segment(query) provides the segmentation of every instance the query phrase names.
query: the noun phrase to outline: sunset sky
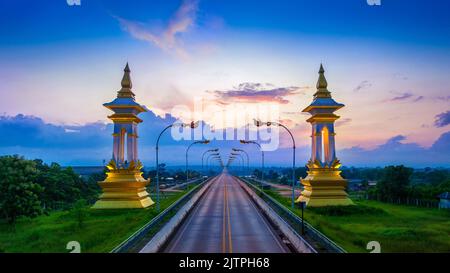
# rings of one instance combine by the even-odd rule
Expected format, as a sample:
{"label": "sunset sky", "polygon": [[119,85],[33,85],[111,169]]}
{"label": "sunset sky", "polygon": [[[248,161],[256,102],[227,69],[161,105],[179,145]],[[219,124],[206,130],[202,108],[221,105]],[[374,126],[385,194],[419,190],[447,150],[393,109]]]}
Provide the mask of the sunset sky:
{"label": "sunset sky", "polygon": [[[309,117],[301,112],[312,100],[320,63],[324,65],[328,86],[335,100],[347,105],[337,113],[342,117],[337,124],[337,139],[338,156],[351,165],[366,166],[402,163],[418,166],[450,166],[450,30],[450,1],[402,0],[381,0],[381,6],[369,6],[365,0],[263,1],[212,0],[110,1],[81,0],[81,6],[70,6],[63,0],[5,0],[0,2],[0,127],[2,131],[0,154],[17,153],[67,164],[96,164],[110,155],[110,130],[106,125],[110,111],[101,105],[116,97],[125,64],[129,61],[136,99],[161,118],[148,114],[142,126],[152,127],[152,122],[169,122],[164,118],[177,104],[193,108],[194,98],[203,98],[208,104],[221,105],[236,103],[275,103],[281,105],[280,119],[294,131],[298,143],[300,163],[308,160],[310,125],[304,121]],[[102,139],[97,146],[81,145],[87,135],[98,139]],[[268,161],[272,164],[284,164],[281,150]],[[143,141],[143,147],[151,150],[153,141]],[[283,137],[282,148],[289,147],[289,138]],[[66,137],[72,141],[54,143],[55,139]],[[74,160],[60,154],[65,148]],[[152,157],[143,155],[143,161],[152,162]],[[94,151],[95,156],[88,156],[89,151]],[[148,138],[155,137],[149,131]],[[214,123],[206,117],[205,122]],[[174,159],[175,164],[183,160]]]}

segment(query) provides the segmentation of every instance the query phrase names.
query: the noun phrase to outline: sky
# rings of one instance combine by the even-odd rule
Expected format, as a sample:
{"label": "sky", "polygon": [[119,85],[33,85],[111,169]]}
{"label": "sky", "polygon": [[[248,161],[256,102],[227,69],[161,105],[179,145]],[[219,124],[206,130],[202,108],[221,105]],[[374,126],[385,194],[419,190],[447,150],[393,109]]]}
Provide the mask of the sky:
{"label": "sky", "polygon": [[[185,0],[119,1],[81,0],[79,5],[69,5],[66,0],[4,0],[0,5],[0,154],[21,154],[31,158],[41,158],[67,165],[99,165],[111,155],[111,125],[107,117],[111,112],[101,104],[113,100],[119,88],[124,66],[129,62],[136,100],[151,111],[142,115],[140,155],[145,164],[154,164],[154,144],[160,128],[179,117],[174,109],[181,106],[194,110],[194,101],[200,99],[208,106],[223,107],[239,104],[250,105],[274,104],[280,107],[278,119],[292,129],[297,143],[297,161],[303,164],[308,160],[310,148],[310,126],[305,120],[309,117],[300,111],[312,102],[319,65],[323,63],[329,88],[335,100],[346,105],[336,113],[342,117],[336,123],[338,156],[345,166],[381,166],[389,164],[405,164],[418,167],[429,166],[450,167],[450,66],[450,20],[447,15],[450,5],[448,1],[402,0],[382,0],[379,6],[368,5],[366,0],[330,1],[255,1]],[[282,132],[280,148],[266,156],[269,165],[288,165],[290,138]],[[169,141],[165,142],[167,164],[182,164],[187,141]],[[234,124],[217,124],[211,112],[201,116],[206,123],[216,127],[230,127]],[[215,141],[212,145],[228,148],[238,145],[232,141]],[[197,147],[193,150],[203,151],[207,147]]]}

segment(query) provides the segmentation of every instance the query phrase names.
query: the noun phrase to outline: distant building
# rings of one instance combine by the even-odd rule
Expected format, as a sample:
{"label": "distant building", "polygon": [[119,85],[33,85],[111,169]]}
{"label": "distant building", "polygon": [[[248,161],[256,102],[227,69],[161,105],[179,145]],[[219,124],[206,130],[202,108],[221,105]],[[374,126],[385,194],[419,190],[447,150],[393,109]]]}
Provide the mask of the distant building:
{"label": "distant building", "polygon": [[351,191],[357,191],[362,190],[362,184],[363,180],[361,179],[348,179],[348,189]]}
{"label": "distant building", "polygon": [[[375,187],[377,183],[377,181],[371,181],[373,180],[367,181],[363,179],[348,179],[348,189],[351,191],[355,191],[366,190],[368,186],[368,188]],[[365,186],[363,182],[367,182],[367,186]]]}
{"label": "distant building", "polygon": [[440,200],[439,204],[439,208],[450,209],[450,192],[443,192],[445,193],[441,193],[438,197]]}

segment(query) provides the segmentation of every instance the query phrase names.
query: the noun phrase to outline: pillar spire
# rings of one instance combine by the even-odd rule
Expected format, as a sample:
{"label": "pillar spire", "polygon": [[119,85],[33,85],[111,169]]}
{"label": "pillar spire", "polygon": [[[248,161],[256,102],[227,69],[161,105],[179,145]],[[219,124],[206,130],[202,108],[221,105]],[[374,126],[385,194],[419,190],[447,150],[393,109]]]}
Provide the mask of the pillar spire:
{"label": "pillar spire", "polygon": [[121,83],[121,87],[122,87],[120,91],[118,91],[118,98],[133,98],[134,100],[135,95],[132,91],[131,89],[132,87],[132,83],[130,73],[131,71],[127,61],[127,63],[124,69],[124,74]]}
{"label": "pillar spire", "polygon": [[319,72],[319,77],[316,86],[317,90],[315,94],[314,95],[314,99],[317,98],[331,98],[331,94],[328,90],[327,88],[328,84],[324,74],[325,71],[322,64],[321,62]]}

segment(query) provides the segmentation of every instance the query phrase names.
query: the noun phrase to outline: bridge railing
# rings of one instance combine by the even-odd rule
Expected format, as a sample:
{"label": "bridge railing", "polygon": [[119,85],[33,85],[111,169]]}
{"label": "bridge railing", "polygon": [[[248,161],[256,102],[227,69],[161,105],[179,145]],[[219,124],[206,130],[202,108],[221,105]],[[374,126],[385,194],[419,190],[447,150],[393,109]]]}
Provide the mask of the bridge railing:
{"label": "bridge railing", "polygon": [[110,253],[120,253],[138,251],[141,244],[145,245],[145,242],[149,241],[151,238],[157,231],[156,229],[161,225],[170,217],[192,197],[199,189],[209,181],[213,177],[208,177],[210,178],[205,179],[185,194],[179,199],[173,203],[168,207],[152,219],[138,230],[117,246]]}
{"label": "bridge railing", "polygon": [[[302,226],[302,219],[275,199],[263,191],[257,186],[253,183],[259,183],[259,181],[257,182],[252,179],[244,178],[239,178],[248,184],[257,194],[295,230],[301,230]],[[304,233],[303,237],[317,250],[320,252],[345,253],[346,251],[341,247],[330,239],[325,235],[316,229],[310,224],[304,220]]]}

